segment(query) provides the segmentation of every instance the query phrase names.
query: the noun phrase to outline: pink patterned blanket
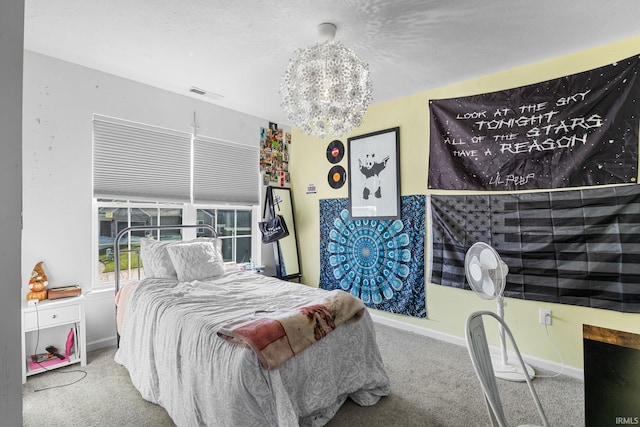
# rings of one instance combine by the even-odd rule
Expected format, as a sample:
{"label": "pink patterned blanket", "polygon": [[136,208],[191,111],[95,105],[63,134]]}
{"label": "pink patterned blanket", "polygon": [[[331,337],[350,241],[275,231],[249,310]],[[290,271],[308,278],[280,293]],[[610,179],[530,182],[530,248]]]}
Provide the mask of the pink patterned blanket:
{"label": "pink patterned blanket", "polygon": [[268,369],[276,368],[289,359],[325,336],[344,322],[353,322],[359,320],[363,315],[365,307],[361,300],[341,290],[334,290],[326,293],[323,297],[308,304],[288,311],[270,312],[256,312],[252,316],[234,320],[225,325],[218,331],[218,335],[226,340],[248,346],[256,353],[263,366]]}

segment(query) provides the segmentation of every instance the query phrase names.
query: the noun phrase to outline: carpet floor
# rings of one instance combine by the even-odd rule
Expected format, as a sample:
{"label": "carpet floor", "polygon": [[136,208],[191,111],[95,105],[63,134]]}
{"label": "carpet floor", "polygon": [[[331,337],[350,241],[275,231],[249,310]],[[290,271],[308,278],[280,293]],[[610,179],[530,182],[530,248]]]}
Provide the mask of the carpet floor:
{"label": "carpet floor", "polygon": [[[490,425],[480,386],[472,367],[466,348],[376,323],[377,339],[391,383],[391,394],[371,407],[360,407],[348,399],[326,427],[391,427],[486,426]],[[131,384],[127,370],[113,361],[116,348],[111,347],[89,352],[87,366],[74,365],[29,377],[23,388],[23,418],[25,427],[41,427],[63,426],[67,427],[110,426],[160,427],[175,425],[163,408],[144,400]],[[583,382],[574,378],[562,376],[535,378],[534,384],[551,425],[565,427],[584,426],[584,392]],[[498,380],[501,397],[510,424],[533,423],[541,424],[525,383]],[[538,371],[537,374],[548,376],[553,373]]]}

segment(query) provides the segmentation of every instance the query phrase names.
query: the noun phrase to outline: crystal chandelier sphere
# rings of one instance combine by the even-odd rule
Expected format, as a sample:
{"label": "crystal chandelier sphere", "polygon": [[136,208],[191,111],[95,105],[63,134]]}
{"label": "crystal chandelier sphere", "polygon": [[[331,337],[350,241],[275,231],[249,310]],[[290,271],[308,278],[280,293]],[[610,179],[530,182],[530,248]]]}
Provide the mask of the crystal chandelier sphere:
{"label": "crystal chandelier sphere", "polygon": [[372,85],[367,64],[362,62],[353,51],[343,46],[340,42],[326,41],[295,52],[289,63],[280,87],[282,99],[281,105],[288,119],[306,134],[323,138],[327,135],[342,136],[362,123],[362,119],[372,99]]}

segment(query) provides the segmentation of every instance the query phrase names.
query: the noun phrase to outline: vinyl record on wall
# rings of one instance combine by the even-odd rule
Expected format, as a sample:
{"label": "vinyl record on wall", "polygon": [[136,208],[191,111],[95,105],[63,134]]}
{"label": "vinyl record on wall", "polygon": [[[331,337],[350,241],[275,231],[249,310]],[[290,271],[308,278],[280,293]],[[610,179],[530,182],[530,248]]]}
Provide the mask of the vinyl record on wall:
{"label": "vinyl record on wall", "polygon": [[330,142],[327,148],[326,155],[329,162],[334,164],[339,162],[344,158],[345,151],[343,143],[339,140],[334,140]]}
{"label": "vinyl record on wall", "polygon": [[328,175],[328,181],[330,186],[335,189],[341,188],[344,184],[346,180],[346,171],[342,166],[336,165],[331,168]]}

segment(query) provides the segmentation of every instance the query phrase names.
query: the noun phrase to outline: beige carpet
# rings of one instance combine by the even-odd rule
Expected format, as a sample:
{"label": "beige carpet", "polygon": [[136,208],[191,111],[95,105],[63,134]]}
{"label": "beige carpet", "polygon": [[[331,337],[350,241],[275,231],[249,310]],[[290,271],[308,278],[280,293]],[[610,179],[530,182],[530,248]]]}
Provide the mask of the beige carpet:
{"label": "beige carpet", "polygon": [[[489,421],[478,381],[473,371],[466,348],[446,343],[376,323],[377,338],[391,383],[391,394],[372,407],[360,407],[348,400],[327,427],[371,427],[488,426]],[[81,369],[87,373],[86,377],[72,385],[40,391],[35,390],[71,383],[84,375],[77,365],[29,377],[23,389],[24,427],[149,426],[157,427],[174,425],[164,410],[158,406],[143,400],[131,384],[126,369],[113,362],[114,348],[107,348],[88,353],[88,365]],[[584,425],[584,403],[583,383],[573,378],[561,376],[554,378],[536,378],[534,384],[551,425],[567,427]],[[508,419],[512,425],[525,422],[540,423],[525,384],[498,380]]]}

